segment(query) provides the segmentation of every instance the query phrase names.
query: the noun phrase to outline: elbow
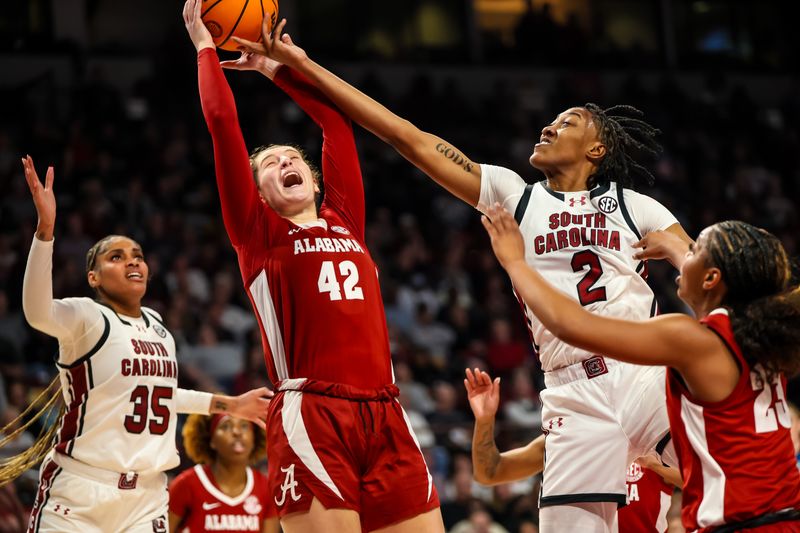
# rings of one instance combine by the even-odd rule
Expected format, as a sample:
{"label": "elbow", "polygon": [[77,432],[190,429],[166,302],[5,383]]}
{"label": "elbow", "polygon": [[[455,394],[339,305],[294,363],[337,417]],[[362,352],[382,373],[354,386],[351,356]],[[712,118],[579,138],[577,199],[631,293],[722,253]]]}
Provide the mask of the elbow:
{"label": "elbow", "polygon": [[473,472],[473,479],[480,484],[486,486],[492,486],[497,484],[497,482],[494,478],[489,476],[486,473],[475,470]]}
{"label": "elbow", "polygon": [[408,120],[397,118],[398,123],[388,128],[384,140],[402,154],[411,153],[418,142],[421,131]]}

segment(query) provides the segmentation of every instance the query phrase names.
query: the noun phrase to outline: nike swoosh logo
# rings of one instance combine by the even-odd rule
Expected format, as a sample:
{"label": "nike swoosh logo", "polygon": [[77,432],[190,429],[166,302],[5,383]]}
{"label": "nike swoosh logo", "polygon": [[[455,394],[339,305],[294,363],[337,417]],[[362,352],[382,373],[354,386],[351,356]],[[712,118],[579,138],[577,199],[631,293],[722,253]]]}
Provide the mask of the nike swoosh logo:
{"label": "nike swoosh logo", "polygon": [[206,511],[214,509],[222,505],[220,504],[222,503],[210,503],[204,502],[202,505],[203,510],[207,510]]}

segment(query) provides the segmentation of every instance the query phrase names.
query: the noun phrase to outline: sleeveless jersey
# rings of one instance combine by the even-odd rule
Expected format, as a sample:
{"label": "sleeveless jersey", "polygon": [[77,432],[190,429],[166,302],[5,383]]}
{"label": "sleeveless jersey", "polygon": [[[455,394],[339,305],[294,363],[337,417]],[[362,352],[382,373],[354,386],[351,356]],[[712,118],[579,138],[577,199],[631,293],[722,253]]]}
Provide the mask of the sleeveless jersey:
{"label": "sleeveless jersey", "polygon": [[667,529],[667,513],[671,504],[673,486],[665,482],[662,477],[650,469],[644,468],[634,462],[629,467],[626,478],[627,484],[627,505],[619,509],[618,513],[619,533],[664,533]]}
{"label": "sleeveless jersey", "polygon": [[[497,201],[517,219],[524,238],[527,263],[541,274],[549,283],[581,303],[588,311],[629,320],[642,320],[656,314],[656,300],[646,281],[647,271],[646,263],[631,258],[637,250],[631,246],[648,232],[665,229],[678,222],[669,211],[653,199],[612,183],[596,187],[592,191],[559,192],[549,189],[544,181],[528,185],[519,175],[508,169],[482,164],[480,205],[492,205]],[[543,326],[521,299],[534,348],[539,356],[544,371],[550,371],[577,363],[595,355],[562,342]]]}
{"label": "sleeveless jersey", "polygon": [[382,387],[393,382],[387,329],[376,266],[366,248],[364,236],[364,194],[361,174],[351,124],[314,86],[299,74],[287,68],[280,68],[274,81],[292,97],[323,130],[322,173],[324,177],[325,197],[316,222],[299,226],[280,216],[261,200],[254,182],[232,95],[223,75],[215,52],[207,48],[198,54],[201,101],[214,144],[217,179],[226,230],[237,253],[244,284],[260,325],[269,376],[273,382],[302,378],[369,389]]}
{"label": "sleeveless jersey", "polygon": [[227,496],[214,484],[212,470],[206,465],[196,465],[178,475],[169,486],[170,499],[169,511],[181,518],[178,531],[193,533],[200,532],[218,532],[233,533],[253,531],[261,531],[261,526],[264,520],[277,515],[277,510],[272,502],[265,475],[247,466],[247,480],[244,490],[236,497]]}
{"label": "sleeveless jersey", "polygon": [[[175,401],[178,371],[174,339],[153,310],[143,307],[141,318],[121,316],[105,306],[86,298],[69,298],[60,301],[87,315],[86,321],[95,323],[102,328],[102,334],[92,349],[79,358],[60,356],[57,365],[67,410],[60,423],[55,448],[58,452],[95,467],[117,472],[151,473],[164,471],[180,464],[175,442],[176,416]],[[72,348],[59,341],[60,354],[70,353]]]}
{"label": "sleeveless jersey", "polygon": [[737,522],[789,508],[800,509],[800,475],[797,470],[789,430],[791,423],[785,395],[786,381],[783,376],[776,376],[768,383],[760,365],[751,368],[743,356],[734,337],[727,311],[718,308],[701,321],[721,338],[741,369],[741,378],[728,398],[714,404],[694,399],[676,370],[668,369],[667,392],[668,412],[672,434],[684,481],[682,512],[682,521],[687,530],[701,530],[727,523]]}

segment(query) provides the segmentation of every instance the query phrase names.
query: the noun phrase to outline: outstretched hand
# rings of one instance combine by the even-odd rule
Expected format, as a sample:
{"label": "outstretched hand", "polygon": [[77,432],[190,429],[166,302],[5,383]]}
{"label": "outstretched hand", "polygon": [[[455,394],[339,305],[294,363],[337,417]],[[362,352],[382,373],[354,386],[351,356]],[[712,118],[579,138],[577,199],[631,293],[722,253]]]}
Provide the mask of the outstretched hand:
{"label": "outstretched hand", "polygon": [[499,203],[495,204],[487,209],[481,219],[482,223],[490,237],[493,250],[502,266],[507,269],[510,264],[520,260],[524,261],[524,243],[522,235],[515,220]]}
{"label": "outstretched hand", "polygon": [[53,190],[54,170],[52,166],[48,167],[46,174],[44,186],[42,184],[35,169],[33,160],[28,154],[22,161],[25,177],[35,205],[38,217],[37,236],[40,240],[52,240],[56,214],[56,202]]}
{"label": "outstretched hand", "polygon": [[282,64],[268,57],[251,52],[243,51],[238,59],[221,61],[220,64],[225,69],[245,71],[249,70],[261,72],[271,80],[272,80]]}
{"label": "outstretched hand", "polygon": [[487,373],[476,368],[474,371],[468,368],[465,370],[466,377],[463,381],[468,394],[468,400],[471,408],[475,416],[476,420],[494,418],[499,406],[500,377],[493,379]]}
{"label": "outstretched hand", "polygon": [[197,51],[206,48],[215,48],[214,41],[209,31],[202,20],[202,0],[186,0],[183,10],[183,17],[186,29]]}
{"label": "outstretched hand", "polygon": [[266,422],[268,410],[274,392],[264,386],[259,388],[251,390],[235,397],[233,404],[227,412],[232,416],[250,421],[257,425],[262,429],[266,429]]}
{"label": "outstretched hand", "polygon": [[660,259],[667,259],[677,268],[679,269],[688,250],[688,243],[675,234],[669,231],[653,231],[646,234],[643,238],[632,245],[635,248],[639,248],[642,250],[637,252],[632,257],[637,260]]}
{"label": "outstretched hand", "polygon": [[261,42],[252,42],[235,36],[231,38],[238,44],[241,51],[265,56],[277,62],[294,68],[300,63],[308,58],[305,51],[294,44],[289,34],[282,34],[283,30],[286,24],[286,19],[282,19],[275,29],[270,33],[269,22],[269,18],[265,17],[262,27],[262,35]]}

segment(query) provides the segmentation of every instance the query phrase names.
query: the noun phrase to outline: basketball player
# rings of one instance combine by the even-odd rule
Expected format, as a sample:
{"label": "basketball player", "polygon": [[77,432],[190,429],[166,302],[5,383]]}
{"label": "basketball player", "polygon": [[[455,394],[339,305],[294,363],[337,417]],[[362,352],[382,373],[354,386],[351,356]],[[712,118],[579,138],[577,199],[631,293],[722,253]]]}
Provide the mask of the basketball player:
{"label": "basketball player", "polygon": [[169,486],[169,517],[170,533],[181,531],[190,533],[212,531],[277,533],[279,529],[277,510],[268,490],[267,479],[262,473],[248,466],[266,457],[266,435],[264,430],[255,426],[251,422],[226,415],[217,414],[212,416],[190,415],[182,431],[185,450],[190,459],[198,464],[178,475]]}
{"label": "basketball player", "polygon": [[[60,341],[57,362],[66,410],[59,423],[54,448],[49,449],[49,441],[37,444],[31,449],[48,451],[40,470],[40,481],[28,528],[29,532],[83,531],[87,532],[167,532],[167,499],[165,470],[180,464],[175,442],[176,413],[231,413],[264,425],[269,393],[266,387],[234,397],[178,389],[174,340],[156,312],[140,305],[148,282],[148,268],[139,245],[128,237],[111,235],[96,243],[87,253],[87,278],[98,299],[80,298],[52,299],[52,256],[56,210],[53,167],[48,168],[44,187],[40,182],[30,155],[23,160],[24,171],[38,215],[38,224],[26,268],[23,284],[23,310],[30,325]],[[16,461],[31,460],[30,453],[24,452]]]}
{"label": "basketball player", "polygon": [[[539,474],[544,469],[545,436],[550,430],[544,427],[545,433],[523,447],[500,453],[494,439],[495,418],[500,399],[500,378],[492,380],[487,373],[476,368],[474,371],[467,368],[464,382],[471,408],[476,418],[472,444],[473,473],[476,481],[486,485],[507,483]],[[676,468],[665,467],[653,456],[646,456],[638,459],[627,468],[627,505],[618,511],[618,524],[620,533],[664,533],[667,528],[667,512],[670,506],[673,486],[681,486],[680,474]]]}
{"label": "basketball player", "polygon": [[[700,320],[676,313],[638,322],[588,313],[526,264],[523,238],[513,217],[496,203],[481,220],[490,235],[495,255],[511,277],[517,291],[540,321],[563,342],[635,364],[668,365],[667,402],[671,430],[683,477],[682,522],[687,531],[763,531],[800,532],[800,481],[789,431],[791,422],[786,400],[786,378],[800,371],[800,288],[791,286],[790,262],[779,240],[765,231],[739,221],[724,221],[705,229],[685,257],[678,280],[678,294]],[[594,399],[585,390],[586,402]]]}
{"label": "basketball player", "polygon": [[285,532],[354,532],[379,530],[389,532],[444,531],[437,495],[417,442],[399,402],[393,380],[386,322],[375,265],[366,248],[364,236],[365,211],[363,185],[351,124],[320,92],[295,72],[260,57],[252,66],[270,77],[323,129],[322,172],[326,193],[319,211],[315,203],[320,177],[297,148],[281,144],[257,149],[249,157],[238,122],[235,103],[217,58],[212,38],[200,18],[201,1],[187,0],[184,11],[185,26],[198,52],[198,75],[202,109],[213,140],[217,182],[226,229],[238,255],[242,277],[260,324],[269,374],[278,391],[270,408],[268,433],[269,483]]}
{"label": "basketball player", "polygon": [[[306,76],[355,121],[395,147],[399,153],[457,197],[476,207],[499,202],[516,214],[525,233],[527,260],[562,290],[591,311],[605,315],[643,319],[656,313],[656,300],[645,279],[647,252],[634,259],[634,244],[651,231],[664,230],[691,241],[676,220],[659,202],[628,189],[635,176],[652,180],[652,175],[631,157],[635,149],[655,154],[660,148],[654,138],[658,131],[640,119],[638,110],[625,105],[603,110],[593,104],[567,109],[544,128],[530,158],[531,164],[545,174],[546,180],[530,185],[510,169],[476,164],[449,143],[412,125],[310,60],[303,50],[294,45],[288,35],[280,35],[286,21],[282,20],[272,35],[262,35],[263,44],[236,40],[246,52],[264,54]],[[664,369],[639,367],[606,360],[603,355],[578,349],[560,341],[525,308],[533,344],[540,357],[547,387],[542,393],[544,423],[561,418],[562,424],[548,433],[540,508],[540,526],[543,531],[611,531],[618,505],[626,503],[625,470],[635,458],[655,448],[667,436],[669,426],[664,405]],[[608,391],[603,400],[584,401],[584,389]]]}

